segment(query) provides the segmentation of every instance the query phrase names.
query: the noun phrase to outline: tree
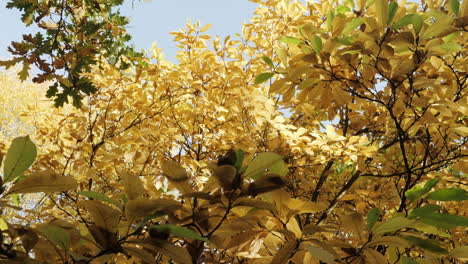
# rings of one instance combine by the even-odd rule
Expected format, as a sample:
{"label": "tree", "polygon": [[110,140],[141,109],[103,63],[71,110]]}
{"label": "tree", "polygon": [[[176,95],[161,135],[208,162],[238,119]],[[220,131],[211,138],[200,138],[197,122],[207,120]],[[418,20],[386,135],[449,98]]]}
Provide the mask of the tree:
{"label": "tree", "polygon": [[210,27],[191,24],[173,35],[180,48],[177,64],[162,60],[158,48],[153,48],[151,58],[140,58],[138,67],[123,68],[104,59],[96,59],[96,64],[80,75],[99,89],[87,96],[80,109],[43,107],[45,115],[31,117],[35,108],[23,108],[18,114],[34,129],[30,136],[18,137],[4,150],[0,226],[2,230],[0,256],[7,263],[358,263],[461,263],[467,259],[466,218],[467,111],[466,36],[468,1],[426,1],[421,4],[379,0],[311,3],[271,0],[255,1],[260,5],[250,23],[243,26],[242,35],[222,40],[204,33]]}

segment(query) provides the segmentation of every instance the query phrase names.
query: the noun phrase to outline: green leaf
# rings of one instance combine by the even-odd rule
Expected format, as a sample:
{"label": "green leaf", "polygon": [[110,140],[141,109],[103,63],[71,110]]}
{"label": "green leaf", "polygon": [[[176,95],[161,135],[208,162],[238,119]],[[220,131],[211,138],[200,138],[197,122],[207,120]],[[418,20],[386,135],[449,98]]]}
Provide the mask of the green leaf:
{"label": "green leaf", "polygon": [[401,258],[401,264],[418,264],[418,262],[417,262],[411,258],[410,258],[406,256],[402,255]]}
{"label": "green leaf", "polygon": [[351,12],[351,9],[348,7],[344,5],[339,5],[341,6],[337,6],[336,11],[336,12],[338,15],[348,13],[346,12]]}
{"label": "green leaf", "polygon": [[349,23],[348,22],[345,26],[342,33],[344,35],[350,34],[349,33],[354,30],[362,24],[364,23],[364,22],[363,18],[360,17],[352,19]]}
{"label": "green leaf", "polygon": [[234,165],[238,171],[241,171],[242,166],[245,155],[245,152],[241,149],[239,149],[234,152],[235,156],[235,161]]}
{"label": "green leaf", "polygon": [[332,23],[334,19],[335,15],[335,13],[333,9],[329,11],[327,15],[326,22],[328,31],[331,31],[332,29]]}
{"label": "green leaf", "polygon": [[421,30],[423,22],[423,20],[421,16],[417,14],[410,14],[406,15],[395,23],[392,27],[392,29],[397,29],[401,27],[406,26],[410,24],[412,24],[416,34],[419,34],[420,29]]}
{"label": "green leaf", "polygon": [[311,41],[311,45],[315,53],[319,54],[321,52],[322,48],[322,42],[321,38],[317,36],[313,36],[313,37]]}
{"label": "green leaf", "polygon": [[23,62],[23,66],[21,70],[18,73],[19,78],[21,81],[25,81],[28,77],[29,75],[29,71],[31,67],[31,64],[26,62]]}
{"label": "green leaf", "polygon": [[466,217],[437,212],[442,208],[439,206],[431,204],[423,207],[414,209],[410,214],[409,217],[413,219],[414,218],[418,218],[424,223],[440,228],[445,229],[450,229],[454,228],[458,226],[468,226],[468,218]]}
{"label": "green leaf", "polygon": [[163,225],[155,225],[148,227],[151,229],[155,230],[159,232],[173,234],[171,235],[182,237],[195,239],[203,241],[208,242],[208,239],[202,236],[198,233],[194,231],[187,228],[175,225],[167,224]]}
{"label": "green leaf", "polygon": [[116,201],[101,193],[96,192],[92,191],[81,191],[77,193],[79,194],[96,200],[98,200],[110,203],[118,207],[120,207],[120,204]]}
{"label": "green leaf", "polygon": [[265,152],[257,155],[248,166],[245,175],[255,180],[259,178],[260,176],[264,175],[267,169],[269,173],[277,175],[283,177],[288,173],[288,168],[281,155],[275,153],[269,152]]}
{"label": "green leaf", "polygon": [[388,8],[388,16],[387,25],[391,24],[392,20],[393,22],[394,17],[396,14],[398,8],[398,4],[395,2],[390,2]]}
{"label": "green leaf", "polygon": [[61,248],[66,251],[68,251],[70,244],[70,236],[68,232],[64,229],[56,226],[50,225],[43,225],[38,228],[38,231],[46,238],[51,241],[55,243]]}
{"label": "green leaf", "polygon": [[424,186],[419,185],[415,186],[409,190],[405,192],[405,196],[412,202],[417,200],[421,197],[426,193],[430,191],[439,181],[438,179],[432,179],[430,180],[424,184]]}
{"label": "green leaf", "polygon": [[376,208],[373,208],[368,212],[367,217],[367,222],[368,230],[371,230],[372,228],[378,220],[381,213],[380,209]]}
{"label": "green leaf", "polygon": [[445,189],[437,190],[432,192],[427,195],[426,199],[430,200],[445,201],[461,201],[468,200],[468,192],[460,188],[447,188],[449,189]]}
{"label": "green leaf", "polygon": [[303,43],[302,41],[296,38],[288,36],[286,36],[282,37],[279,41],[279,42],[287,44],[293,44],[298,45]]}
{"label": "green leaf", "polygon": [[452,12],[457,16],[458,16],[459,10],[459,5],[460,5],[458,0],[451,0],[450,5]]}
{"label": "green leaf", "polygon": [[401,229],[410,227],[415,221],[416,220],[411,220],[403,216],[397,216],[395,217],[390,219],[380,224],[375,227],[374,232],[376,234],[382,234],[389,233],[397,231]]}
{"label": "green leaf", "polygon": [[265,73],[261,73],[255,77],[255,84],[260,84],[268,80],[274,76],[274,73],[270,72],[263,72]]}
{"label": "green leaf", "polygon": [[37,153],[36,147],[30,139],[28,135],[23,137],[19,137],[14,139],[6,155],[4,163],[4,182],[8,182],[14,180],[29,168],[33,163],[36,157]]}
{"label": "green leaf", "polygon": [[437,242],[437,241],[430,239],[423,239],[419,237],[411,236],[402,236],[404,239],[414,244],[414,245],[427,250],[434,253],[439,254],[448,254],[448,251],[444,248],[441,247]]}
{"label": "green leaf", "polygon": [[273,68],[274,68],[274,66],[273,62],[269,57],[263,56],[261,59],[268,65]]}
{"label": "green leaf", "polygon": [[0,231],[3,231],[8,230],[8,225],[6,221],[2,218],[0,216]]}
{"label": "green leaf", "polygon": [[443,49],[445,51],[453,53],[456,52],[461,51],[462,49],[461,45],[457,44],[459,43],[451,42],[447,42],[440,45],[439,48]]}

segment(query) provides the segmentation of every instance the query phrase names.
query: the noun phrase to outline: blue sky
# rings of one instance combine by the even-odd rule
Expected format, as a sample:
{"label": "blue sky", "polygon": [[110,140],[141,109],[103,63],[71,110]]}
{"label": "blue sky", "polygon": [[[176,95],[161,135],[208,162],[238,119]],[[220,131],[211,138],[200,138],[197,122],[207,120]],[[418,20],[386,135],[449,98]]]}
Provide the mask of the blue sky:
{"label": "blue sky", "polygon": [[[135,0],[132,8],[131,0],[127,2],[122,9],[123,13],[130,17],[130,24],[128,31],[133,37],[132,41],[138,49],[149,49],[154,41],[158,42],[158,47],[162,48],[168,59],[174,60],[176,49],[175,44],[168,32],[177,30],[184,26],[189,17],[193,22],[200,20],[202,24],[212,24],[213,26],[207,33],[211,35],[218,35],[222,36],[231,35],[235,33],[241,33],[242,21],[249,21],[257,5],[246,0],[153,0],[149,2]],[[20,20],[20,13],[15,10],[6,9],[5,5],[7,1],[0,0],[0,25],[2,25],[2,31],[0,35],[0,58],[9,58],[7,47],[12,40],[20,40],[23,33],[37,32],[32,28],[26,28]]]}

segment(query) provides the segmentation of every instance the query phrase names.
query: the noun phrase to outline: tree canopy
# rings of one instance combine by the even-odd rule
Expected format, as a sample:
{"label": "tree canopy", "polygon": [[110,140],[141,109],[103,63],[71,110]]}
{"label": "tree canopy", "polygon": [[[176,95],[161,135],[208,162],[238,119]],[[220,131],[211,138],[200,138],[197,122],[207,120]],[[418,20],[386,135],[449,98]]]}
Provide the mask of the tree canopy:
{"label": "tree canopy", "polygon": [[[12,43],[13,60],[1,62],[8,67],[20,61],[24,67],[17,69],[23,83],[13,76],[13,70],[1,72],[1,89],[17,91],[2,97],[0,151],[2,171],[0,197],[0,263],[250,263],[254,264],[323,263],[464,263],[468,258],[466,209],[468,112],[467,81],[468,1],[427,0],[420,3],[378,0],[324,1],[250,0],[259,4],[249,23],[244,24],[241,34],[222,39],[208,34],[210,25],[188,23],[185,28],[172,34],[179,50],[176,63],[164,60],[158,47],[139,55],[126,46],[125,20],[113,8],[122,2],[105,0],[55,1],[13,0],[7,5],[24,11],[23,22],[41,24],[47,33]],[[29,82],[26,72],[33,63],[41,73]],[[53,107],[63,104],[68,96],[73,96],[75,106]],[[39,95],[56,98],[54,102]]]}

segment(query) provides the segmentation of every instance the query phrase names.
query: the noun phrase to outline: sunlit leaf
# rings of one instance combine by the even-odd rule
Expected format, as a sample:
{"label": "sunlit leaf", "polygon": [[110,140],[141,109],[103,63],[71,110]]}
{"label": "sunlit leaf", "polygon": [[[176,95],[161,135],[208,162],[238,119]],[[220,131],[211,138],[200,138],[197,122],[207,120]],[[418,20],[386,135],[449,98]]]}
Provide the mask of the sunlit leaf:
{"label": "sunlit leaf", "polygon": [[20,193],[55,192],[59,192],[71,190],[75,189],[77,186],[77,181],[72,177],[58,176],[55,172],[49,171],[42,171],[29,176],[18,182],[10,189],[9,193]]}
{"label": "sunlit leaf", "polygon": [[398,7],[398,3],[393,1],[389,3],[388,10],[388,16],[387,25],[390,25],[392,22],[396,14]]}
{"label": "sunlit leaf", "polygon": [[29,136],[15,138],[12,142],[5,157],[4,164],[4,170],[3,181],[6,182],[12,181],[15,179],[28,169],[33,163],[36,158],[37,152],[36,147],[32,141],[30,140]]}
{"label": "sunlit leaf", "polygon": [[261,73],[255,77],[255,82],[253,83],[257,84],[260,84],[272,78],[275,74],[271,72],[263,72],[265,73]]}
{"label": "sunlit leaf", "polygon": [[423,185],[417,185],[405,192],[406,197],[411,201],[414,201],[418,199],[431,190],[439,181],[438,179],[432,179],[428,181],[422,186]]}
{"label": "sunlit leaf", "polygon": [[278,175],[278,176],[282,177],[286,176],[288,172],[288,168],[281,155],[275,153],[269,152],[265,152],[257,155],[248,166],[245,172],[245,176],[249,177],[255,180],[256,179],[263,175],[267,172]]}
{"label": "sunlit leaf", "polygon": [[468,193],[467,191],[460,188],[449,188],[447,189],[443,189],[437,190],[432,192],[427,195],[426,199],[430,200],[445,201],[459,201],[468,200]]}
{"label": "sunlit leaf", "polygon": [[293,44],[297,45],[303,43],[302,41],[296,38],[288,36],[286,36],[282,37],[279,41],[279,42],[287,44]]}
{"label": "sunlit leaf", "polygon": [[101,193],[92,191],[81,191],[77,193],[79,194],[96,200],[98,200],[110,203],[118,207],[120,207],[120,204],[116,201]]}
{"label": "sunlit leaf", "polygon": [[315,53],[319,54],[321,52],[322,48],[322,41],[320,37],[318,36],[314,36],[311,41],[311,45]]}
{"label": "sunlit leaf", "polygon": [[342,32],[343,35],[347,35],[348,34],[352,31],[353,31],[362,24],[364,23],[364,22],[363,18],[355,18],[350,21],[350,22],[346,24]]}

